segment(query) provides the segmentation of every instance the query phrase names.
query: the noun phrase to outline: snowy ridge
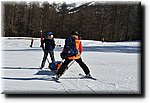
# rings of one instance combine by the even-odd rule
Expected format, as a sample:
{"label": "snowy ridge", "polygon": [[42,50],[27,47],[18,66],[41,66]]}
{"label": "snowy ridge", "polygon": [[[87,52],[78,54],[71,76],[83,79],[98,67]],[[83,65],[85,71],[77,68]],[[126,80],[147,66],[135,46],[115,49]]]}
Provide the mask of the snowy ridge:
{"label": "snowy ridge", "polygon": [[[69,3],[71,2],[67,3],[66,1],[67,9],[69,10],[69,14],[75,13],[81,10],[79,9],[81,8],[78,8],[84,5],[87,6],[93,6],[97,3],[102,3],[104,2],[96,1],[77,1],[79,2],[75,2]],[[59,5],[56,9],[57,12],[59,12],[59,7],[60,7]],[[60,2],[57,4],[61,5],[65,2],[60,3]]]}

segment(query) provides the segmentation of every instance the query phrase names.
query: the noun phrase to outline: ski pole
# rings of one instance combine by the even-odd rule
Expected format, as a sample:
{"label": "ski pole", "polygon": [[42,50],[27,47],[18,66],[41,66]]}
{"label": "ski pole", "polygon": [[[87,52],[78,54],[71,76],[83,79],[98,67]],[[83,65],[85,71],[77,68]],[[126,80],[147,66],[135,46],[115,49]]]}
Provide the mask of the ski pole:
{"label": "ski pole", "polygon": [[69,64],[68,68],[76,61],[74,60]]}
{"label": "ski pole", "polygon": [[50,63],[48,59],[47,57],[46,59],[50,65]]}

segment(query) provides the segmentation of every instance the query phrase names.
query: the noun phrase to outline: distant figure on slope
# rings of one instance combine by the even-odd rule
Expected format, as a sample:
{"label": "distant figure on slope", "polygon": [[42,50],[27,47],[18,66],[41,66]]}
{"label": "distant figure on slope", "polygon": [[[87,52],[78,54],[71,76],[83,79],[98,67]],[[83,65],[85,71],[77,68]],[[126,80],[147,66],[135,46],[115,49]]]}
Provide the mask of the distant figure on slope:
{"label": "distant figure on slope", "polygon": [[71,61],[75,60],[80,66],[83,70],[86,75],[87,76],[91,77],[89,69],[86,64],[82,61],[81,56],[81,54],[83,50],[82,44],[78,37],[78,32],[73,31],[71,34],[72,34],[72,36],[67,38],[65,41],[65,45],[63,50],[61,54],[61,58],[64,59],[65,59],[65,60],[58,71],[56,75],[56,79],[59,79],[62,75],[67,68],[68,70],[68,65]]}
{"label": "distant figure on slope", "polygon": [[[44,56],[42,61],[40,69],[42,69],[44,67],[48,54],[50,54],[51,60],[53,64],[55,61],[54,54],[55,42],[53,37],[53,33],[51,32],[47,32],[47,35],[42,42],[41,46],[44,52]],[[45,43],[45,47],[44,45]]]}
{"label": "distant figure on slope", "polygon": [[102,44],[105,40],[105,39],[103,36],[102,40]]}
{"label": "distant figure on slope", "polygon": [[32,37],[30,47],[32,47],[34,40]]}
{"label": "distant figure on slope", "polygon": [[44,37],[42,36],[41,35],[40,42],[41,43],[40,46],[41,48],[44,40]]}

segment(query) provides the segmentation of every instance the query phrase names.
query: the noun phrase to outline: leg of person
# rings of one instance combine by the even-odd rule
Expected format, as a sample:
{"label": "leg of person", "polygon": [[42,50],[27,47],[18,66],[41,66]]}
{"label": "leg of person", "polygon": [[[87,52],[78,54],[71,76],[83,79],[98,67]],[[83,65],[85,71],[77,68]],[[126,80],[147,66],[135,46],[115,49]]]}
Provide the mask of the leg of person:
{"label": "leg of person", "polygon": [[40,69],[41,67],[41,70],[44,66],[48,55],[48,52],[46,51],[44,51],[44,55],[41,65]]}
{"label": "leg of person", "polygon": [[54,62],[55,62],[54,53],[54,51],[50,51],[49,54],[50,52],[51,61]]}
{"label": "leg of person", "polygon": [[80,66],[83,70],[86,75],[90,75],[90,73],[89,69],[85,63],[83,62],[81,58],[75,60]]}
{"label": "leg of person", "polygon": [[73,60],[65,59],[64,63],[63,63],[57,73],[57,78],[61,78],[59,77],[62,76],[62,75],[68,67],[68,64]]}

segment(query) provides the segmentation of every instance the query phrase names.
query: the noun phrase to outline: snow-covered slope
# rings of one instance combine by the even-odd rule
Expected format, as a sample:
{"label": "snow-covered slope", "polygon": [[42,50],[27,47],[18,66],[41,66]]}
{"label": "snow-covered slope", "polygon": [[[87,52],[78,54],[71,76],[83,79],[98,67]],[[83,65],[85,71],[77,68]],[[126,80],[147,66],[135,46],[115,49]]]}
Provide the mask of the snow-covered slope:
{"label": "snow-covered slope", "polygon": [[[90,69],[92,76],[98,79],[96,81],[88,79],[79,79],[78,73],[82,73],[84,74],[82,70],[77,63],[74,63],[65,73],[60,79],[61,83],[57,83],[51,79],[53,73],[47,68],[48,64],[47,62],[43,70],[38,69],[42,60],[43,52],[40,47],[40,38],[34,38],[33,48],[29,48],[31,38],[2,38],[2,67],[1,72],[2,70],[2,75],[1,79],[3,84],[2,87],[2,92],[6,94],[13,93],[28,93],[26,94],[34,93],[38,93],[43,94],[41,93],[50,94],[58,93],[73,94],[73,93],[80,94],[88,94],[86,93],[95,94],[139,94],[141,90],[140,89],[140,77],[141,79],[140,70],[140,42],[119,42],[113,43],[109,42],[109,43],[99,41],[87,40],[82,40],[84,51],[82,54],[83,61],[87,64]],[[55,57],[57,61],[61,60],[60,53],[63,47],[56,47],[55,52]],[[57,45],[64,46],[64,39],[55,39]]]}
{"label": "snow-covered slope", "polygon": [[[139,47],[141,46],[140,41],[128,42],[106,42],[91,40],[81,40],[83,45],[83,47],[89,47],[104,46],[126,46]],[[12,47],[10,46],[15,47],[28,47],[30,45],[30,41],[32,38],[28,37],[11,37],[5,38],[7,37],[3,37],[1,38],[3,42],[1,43],[3,43],[2,46],[7,47],[7,46]],[[61,47],[63,47],[65,42],[65,39],[55,38],[55,41],[56,45],[61,45]],[[34,39],[35,43],[34,41],[34,46],[37,47],[40,45],[40,38],[33,38]],[[14,42],[17,40],[19,42]],[[12,42],[9,42],[10,41]]]}

